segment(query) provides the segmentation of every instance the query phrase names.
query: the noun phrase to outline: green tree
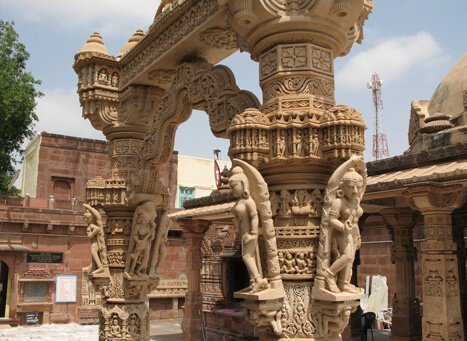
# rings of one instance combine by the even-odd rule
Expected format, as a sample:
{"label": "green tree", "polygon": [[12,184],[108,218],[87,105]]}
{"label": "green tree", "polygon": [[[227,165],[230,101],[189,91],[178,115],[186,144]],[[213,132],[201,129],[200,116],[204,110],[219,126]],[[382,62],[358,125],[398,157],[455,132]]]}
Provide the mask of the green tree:
{"label": "green tree", "polygon": [[7,22],[0,20],[0,195],[15,194],[15,190],[9,187],[14,171],[15,160],[14,155],[22,155],[22,151],[21,146],[25,139],[32,137],[34,133],[33,129],[34,125],[38,118],[35,113],[36,99],[43,94],[35,88],[42,82],[35,79],[31,73],[26,71],[26,62],[30,56],[23,44],[19,42],[19,36],[13,27],[14,23]]}

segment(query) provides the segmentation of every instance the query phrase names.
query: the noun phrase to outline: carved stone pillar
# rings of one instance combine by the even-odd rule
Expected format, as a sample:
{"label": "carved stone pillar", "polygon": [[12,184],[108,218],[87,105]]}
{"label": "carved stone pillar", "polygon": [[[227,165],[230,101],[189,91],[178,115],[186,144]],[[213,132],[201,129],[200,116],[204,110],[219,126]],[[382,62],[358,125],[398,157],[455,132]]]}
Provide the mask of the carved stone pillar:
{"label": "carved stone pillar", "polygon": [[203,305],[201,289],[200,285],[202,262],[202,244],[205,231],[209,228],[209,223],[194,220],[182,222],[183,228],[183,232],[186,242],[186,272],[188,280],[188,287],[185,299],[184,317],[182,323],[183,341],[195,341],[203,339],[202,332],[202,321],[201,317]]}
{"label": "carved stone pillar", "polygon": [[422,324],[423,332],[423,340],[464,340],[464,327],[461,312],[460,286],[458,267],[457,246],[453,240],[452,229],[452,219],[451,214],[453,210],[461,206],[465,199],[465,189],[457,187],[427,185],[408,189],[407,193],[410,198],[411,205],[423,214],[424,222],[424,230],[426,241],[421,243],[422,263],[423,316]]}
{"label": "carved stone pillar", "polygon": [[[333,61],[335,57],[347,54],[355,41],[361,42],[363,24],[372,8],[371,1],[361,1],[358,5],[348,0],[320,1],[233,0],[228,2],[229,12],[227,17],[229,24],[236,33],[241,47],[251,53],[252,59],[259,62],[260,84],[263,91],[263,102],[258,110],[249,110],[236,117],[228,133],[231,141],[230,157],[241,159],[257,167],[269,188],[281,276],[286,296],[280,314],[273,315],[275,300],[264,300],[258,305],[245,301],[251,316],[246,316],[257,326],[261,319],[270,322],[274,329],[260,331],[261,338],[275,340],[295,339],[316,340],[338,340],[348,321],[350,313],[358,306],[358,294],[341,301],[324,301],[312,297],[312,290],[316,283],[317,259],[323,203],[329,179],[338,166],[353,155],[361,155],[364,149],[364,131],[366,127],[359,112],[345,105],[335,105]],[[268,140],[263,142],[264,134]]]}
{"label": "carved stone pillar", "polygon": [[[157,272],[165,253],[165,239],[168,229],[168,221],[165,214],[167,201],[163,195],[155,195],[128,203],[127,187],[137,168],[137,163],[144,138],[150,126],[155,105],[163,94],[163,90],[153,86],[130,86],[124,89],[120,89],[121,67],[117,58],[109,55],[99,34],[95,32],[75,57],[74,69],[79,76],[78,89],[84,117],[90,120],[94,128],[102,131],[109,142],[109,155],[111,163],[111,170],[89,181],[86,191],[86,202],[95,208],[88,207],[88,234],[92,241],[92,249],[99,257],[93,256],[93,266],[99,265],[99,269],[91,272],[90,278],[102,292],[102,309],[100,314],[99,337],[101,341],[116,340],[149,340],[149,317],[147,293],[160,281]],[[98,208],[105,210],[107,220],[104,228]]]}
{"label": "carved stone pillar", "polygon": [[416,259],[416,249],[413,244],[413,229],[415,222],[416,214],[413,210],[399,208],[401,209],[388,209],[381,212],[380,213],[388,224],[393,237],[392,256],[392,260],[396,267],[395,296],[393,303],[393,312],[392,321],[391,340],[421,340],[421,326],[420,303],[415,294],[414,262]]}

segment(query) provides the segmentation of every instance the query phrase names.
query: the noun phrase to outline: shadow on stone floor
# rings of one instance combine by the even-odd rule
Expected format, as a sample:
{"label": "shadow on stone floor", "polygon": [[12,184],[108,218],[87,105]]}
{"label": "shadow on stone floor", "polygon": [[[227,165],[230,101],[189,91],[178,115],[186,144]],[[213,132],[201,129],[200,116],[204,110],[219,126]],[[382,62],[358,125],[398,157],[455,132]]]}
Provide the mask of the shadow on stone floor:
{"label": "shadow on stone floor", "polygon": [[[390,340],[390,336],[391,334],[389,330],[373,330],[373,340],[376,341],[388,341]],[[362,341],[366,339],[362,336],[363,337],[352,337],[352,341]],[[372,339],[370,331],[368,331],[366,341],[372,341]]]}
{"label": "shadow on stone floor", "polygon": [[181,341],[182,339],[182,334],[180,333],[176,333],[178,334],[160,335],[151,336],[151,340],[156,341]]}

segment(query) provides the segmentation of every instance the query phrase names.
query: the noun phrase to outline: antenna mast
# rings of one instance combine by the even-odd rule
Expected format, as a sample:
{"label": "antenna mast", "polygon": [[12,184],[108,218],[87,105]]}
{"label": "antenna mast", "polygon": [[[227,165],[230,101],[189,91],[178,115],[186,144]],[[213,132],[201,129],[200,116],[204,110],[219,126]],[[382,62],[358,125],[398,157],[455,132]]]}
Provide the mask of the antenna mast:
{"label": "antenna mast", "polygon": [[388,157],[389,153],[387,143],[386,134],[384,133],[383,120],[383,103],[381,97],[381,91],[383,82],[376,72],[372,75],[371,80],[367,85],[372,93],[374,109],[374,129],[373,140],[372,153],[374,160],[378,160],[384,157]]}

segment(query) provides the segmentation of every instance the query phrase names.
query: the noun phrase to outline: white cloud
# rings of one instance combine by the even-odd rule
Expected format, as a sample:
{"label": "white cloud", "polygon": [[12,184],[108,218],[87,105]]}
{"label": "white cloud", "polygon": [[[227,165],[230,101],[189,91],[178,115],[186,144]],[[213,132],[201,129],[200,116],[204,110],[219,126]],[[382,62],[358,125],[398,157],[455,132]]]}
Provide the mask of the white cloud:
{"label": "white cloud", "polygon": [[89,121],[83,118],[78,96],[75,90],[61,89],[51,89],[49,90],[44,90],[45,96],[39,99],[36,109],[39,121],[36,125],[35,130],[39,133],[43,131],[51,133],[88,138],[105,140],[104,135],[99,131],[94,129]]}
{"label": "white cloud", "polygon": [[16,18],[20,17],[31,22],[37,23],[50,22],[59,27],[56,28],[63,28],[72,30],[81,29],[94,29],[105,35],[117,35],[123,31],[132,30],[139,27],[146,28],[152,21],[161,0],[134,0],[128,1],[116,0],[67,0],[63,1],[51,0],[0,0],[0,7],[14,11]]}
{"label": "white cloud", "polygon": [[441,48],[435,40],[429,33],[424,32],[420,32],[414,35],[390,38],[365,51],[358,53],[347,61],[336,73],[336,86],[340,88],[353,89],[361,89],[369,80],[373,72],[377,72],[385,82],[399,79],[412,68],[437,65],[443,56]]}

